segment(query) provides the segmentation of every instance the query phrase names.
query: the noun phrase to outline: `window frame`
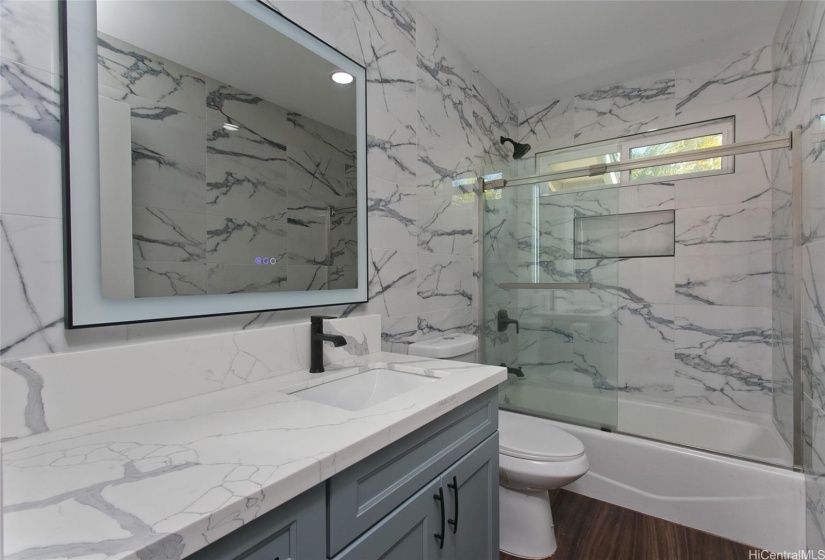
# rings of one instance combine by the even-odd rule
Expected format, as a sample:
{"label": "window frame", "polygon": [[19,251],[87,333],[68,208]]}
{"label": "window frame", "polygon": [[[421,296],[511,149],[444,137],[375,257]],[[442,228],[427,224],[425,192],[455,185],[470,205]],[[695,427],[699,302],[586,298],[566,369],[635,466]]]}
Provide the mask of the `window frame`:
{"label": "window frame", "polygon": [[[536,168],[538,174],[551,173],[547,166],[601,155],[619,153],[619,160],[624,162],[633,161],[630,155],[632,149],[663,143],[712,135],[722,134],[722,146],[735,142],[735,116],[728,116],[709,120],[594,142],[540,152],[536,154]],[[578,189],[569,189],[569,192],[666,182],[735,173],[735,161],[734,156],[721,157],[721,168],[707,171],[678,174],[653,178],[646,177],[631,179],[629,170],[604,174],[605,178],[609,175],[618,176],[618,182]],[[563,155],[570,156],[563,159]]]}

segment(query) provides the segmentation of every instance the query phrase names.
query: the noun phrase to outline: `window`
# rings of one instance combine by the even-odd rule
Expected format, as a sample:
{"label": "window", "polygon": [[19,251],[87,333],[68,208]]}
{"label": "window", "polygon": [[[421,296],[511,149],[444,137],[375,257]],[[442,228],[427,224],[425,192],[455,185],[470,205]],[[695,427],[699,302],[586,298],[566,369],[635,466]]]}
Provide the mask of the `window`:
{"label": "window", "polygon": [[[543,174],[590,166],[664,155],[724,145],[733,142],[734,118],[730,117],[722,119],[656,131],[605,141],[540,153],[536,156],[538,173]],[[598,175],[548,181],[545,188],[552,192],[596,188],[612,185],[626,185],[688,178],[732,172],[732,156],[677,163]]]}

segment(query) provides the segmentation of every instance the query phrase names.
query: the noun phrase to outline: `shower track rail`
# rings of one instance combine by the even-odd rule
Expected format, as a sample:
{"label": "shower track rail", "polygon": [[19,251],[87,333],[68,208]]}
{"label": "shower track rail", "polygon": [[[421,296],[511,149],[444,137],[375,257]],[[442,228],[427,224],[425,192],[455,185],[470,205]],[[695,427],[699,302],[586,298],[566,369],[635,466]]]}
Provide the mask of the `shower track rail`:
{"label": "shower track rail", "polygon": [[763,151],[781,149],[790,149],[792,145],[792,134],[769,137],[765,139],[733,143],[721,146],[686,151],[673,154],[636,159],[629,161],[594,165],[556,172],[509,180],[507,179],[496,180],[484,183],[484,190],[493,190],[505,187],[515,187],[549,181],[591,176],[596,176],[608,173],[627,171],[650,167],[714,158],[732,156]]}

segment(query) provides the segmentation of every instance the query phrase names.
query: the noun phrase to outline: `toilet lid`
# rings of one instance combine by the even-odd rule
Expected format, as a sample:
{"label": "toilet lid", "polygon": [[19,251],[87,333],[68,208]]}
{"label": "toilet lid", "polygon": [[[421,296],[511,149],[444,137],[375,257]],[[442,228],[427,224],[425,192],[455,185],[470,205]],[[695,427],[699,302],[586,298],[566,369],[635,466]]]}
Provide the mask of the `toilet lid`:
{"label": "toilet lid", "polygon": [[576,438],[570,434],[543,421],[526,415],[501,413],[499,418],[500,452],[505,455],[517,458],[547,462],[572,460],[583,455],[585,450],[583,444]]}

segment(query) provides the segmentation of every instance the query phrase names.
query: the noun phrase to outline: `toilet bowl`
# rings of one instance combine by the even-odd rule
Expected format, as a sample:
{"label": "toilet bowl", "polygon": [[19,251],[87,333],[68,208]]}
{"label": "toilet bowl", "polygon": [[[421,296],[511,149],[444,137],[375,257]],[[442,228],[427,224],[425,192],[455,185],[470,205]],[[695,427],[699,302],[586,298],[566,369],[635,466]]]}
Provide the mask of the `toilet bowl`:
{"label": "toilet bowl", "polygon": [[589,467],[583,444],[575,437],[546,423],[539,418],[500,410],[499,415],[500,527],[500,550],[515,556],[532,559],[549,557],[556,551],[554,525],[548,491],[571,483],[586,473]]}
{"label": "toilet bowl", "polygon": [[[499,411],[499,461],[500,483],[499,489],[500,549],[508,554],[522,558],[535,559],[550,557],[557,549],[549,495],[550,490],[570,484],[586,473],[589,467],[583,444],[578,439],[538,418],[506,411]],[[428,357],[466,361],[473,361],[478,343],[477,337],[465,334],[438,337],[410,345],[409,354]]]}

